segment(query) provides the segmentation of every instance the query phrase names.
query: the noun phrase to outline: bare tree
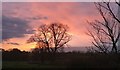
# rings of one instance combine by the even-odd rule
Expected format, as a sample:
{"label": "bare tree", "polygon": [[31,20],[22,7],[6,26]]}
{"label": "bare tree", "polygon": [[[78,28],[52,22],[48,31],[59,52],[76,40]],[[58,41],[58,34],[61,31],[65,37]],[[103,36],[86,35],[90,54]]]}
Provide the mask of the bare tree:
{"label": "bare tree", "polygon": [[67,44],[71,39],[71,35],[68,34],[68,26],[66,25],[64,25],[60,23],[51,23],[53,24],[45,25],[41,25],[38,29],[37,34],[35,34],[29,38],[30,39],[26,42],[30,43],[33,42],[37,42],[37,45],[36,46],[40,48],[42,48],[48,52],[57,52],[60,50],[58,49],[63,49],[63,47],[67,45]]}
{"label": "bare tree", "polygon": [[[96,20],[93,22],[88,22],[91,28],[92,29],[87,31],[89,32],[87,34],[93,38],[94,42],[92,42],[95,47],[97,47],[97,49],[101,52],[107,53],[108,52],[113,52],[117,53],[118,52],[118,48],[117,43],[119,41],[120,35],[120,30],[119,32],[120,26],[119,21],[120,21],[116,15],[115,15],[110,7],[110,2],[105,2],[101,3],[95,3],[97,9],[101,16],[103,20],[99,21],[101,20]],[[119,5],[119,3],[117,2],[115,3]]]}
{"label": "bare tree", "polygon": [[62,50],[62,46],[63,47],[71,40],[71,36],[67,33],[68,29],[68,26],[66,25],[54,23],[49,25],[50,31],[51,35],[52,33],[53,38],[54,39],[52,39],[54,43],[51,44],[55,47],[54,48],[53,51],[56,52],[57,50],[57,49],[61,48]]}
{"label": "bare tree", "polygon": [[50,44],[51,40],[50,42],[51,36],[47,35],[49,34],[49,30],[47,25],[43,24],[45,25],[41,25],[38,29],[35,34],[30,37],[27,41],[27,43],[36,42],[36,47],[39,48],[40,48],[47,52],[50,52],[50,48],[49,50],[50,47],[49,47],[51,43]]}
{"label": "bare tree", "polygon": [[[102,12],[104,12],[104,14],[107,14],[112,15],[110,16],[114,19],[120,24],[120,17],[118,17],[118,15],[115,11],[116,9],[116,11],[120,8],[120,0],[119,1],[119,2],[115,1],[117,2],[101,2],[95,3],[95,4],[97,8],[97,9],[101,9]],[[117,7],[114,9],[113,10],[113,5]]]}

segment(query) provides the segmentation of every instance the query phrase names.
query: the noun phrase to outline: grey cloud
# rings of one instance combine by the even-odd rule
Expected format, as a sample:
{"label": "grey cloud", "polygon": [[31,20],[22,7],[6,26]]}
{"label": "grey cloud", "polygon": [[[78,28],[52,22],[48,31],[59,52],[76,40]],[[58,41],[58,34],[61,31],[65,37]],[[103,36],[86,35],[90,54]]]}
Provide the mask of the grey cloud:
{"label": "grey cloud", "polygon": [[30,22],[27,21],[22,19],[9,16],[2,15],[2,38],[3,40],[13,38],[24,37],[24,34],[29,34],[33,33],[33,30],[29,27],[28,23]]}
{"label": "grey cloud", "polygon": [[8,42],[10,43],[6,43],[8,44],[17,45],[21,45],[18,43]]}
{"label": "grey cloud", "polygon": [[44,19],[47,20],[49,18],[46,16],[36,16],[32,17],[29,17],[28,20],[40,20]]}

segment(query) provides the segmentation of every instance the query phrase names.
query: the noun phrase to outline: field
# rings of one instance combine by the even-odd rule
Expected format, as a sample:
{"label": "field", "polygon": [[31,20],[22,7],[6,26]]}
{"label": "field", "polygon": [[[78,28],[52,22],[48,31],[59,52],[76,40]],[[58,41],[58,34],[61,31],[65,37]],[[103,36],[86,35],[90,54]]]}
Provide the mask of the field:
{"label": "field", "polygon": [[4,68],[7,69],[13,68],[14,70],[14,68],[17,69],[21,68],[25,69],[29,68],[27,69],[31,68],[29,69],[34,68],[39,68],[37,69],[42,68],[56,68],[61,67],[59,68],[64,68],[64,66],[56,66],[44,64],[38,64],[30,63],[23,61],[19,62],[21,61],[7,61],[3,62],[3,66],[2,66],[4,70]]}
{"label": "field", "polygon": [[12,61],[14,60],[10,61],[3,61],[3,69],[46,69],[59,68],[57,69],[61,68],[64,69],[79,68],[83,68],[87,69],[86,68],[90,69],[91,68],[98,68],[96,69],[106,68],[104,69],[108,68],[106,69],[111,68],[120,69],[120,58],[119,60],[120,56],[118,55],[112,55],[98,54],[100,55],[96,54],[91,54],[83,53],[85,54],[81,53],[67,53],[63,54],[59,54],[54,60],[55,61],[51,60],[53,61],[47,59],[46,58],[42,64],[40,61],[41,60],[36,60],[36,59],[32,61]]}

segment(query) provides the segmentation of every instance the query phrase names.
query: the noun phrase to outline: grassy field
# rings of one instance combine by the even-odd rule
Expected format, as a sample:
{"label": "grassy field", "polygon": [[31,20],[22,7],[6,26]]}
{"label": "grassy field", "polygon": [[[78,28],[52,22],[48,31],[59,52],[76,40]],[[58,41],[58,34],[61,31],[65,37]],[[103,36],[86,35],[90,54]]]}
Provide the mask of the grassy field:
{"label": "grassy field", "polygon": [[57,68],[67,68],[64,66],[53,65],[47,64],[39,64],[31,63],[23,61],[3,61],[2,64],[2,69],[44,69]]}
{"label": "grassy field", "polygon": [[[95,68],[103,70],[100,68],[105,68],[107,70],[109,68],[113,68],[113,70],[120,70],[120,55],[114,55],[98,54],[90,54],[74,53],[66,53],[64,54],[59,54],[58,56],[54,57],[55,58],[54,61],[51,61],[50,58],[52,58],[53,59],[52,57],[48,58],[49,57],[44,57],[46,58],[42,64],[40,61],[41,60],[37,60],[35,59],[31,61],[32,60],[23,61],[11,60],[13,61],[8,60],[10,61],[5,61],[5,59],[2,63],[2,69],[22,69],[20,70],[27,69],[40,69],[38,70],[42,69],[40,70],[45,69],[50,69],[54,68],[61,69],[59,68],[63,69],[68,70],[72,68],[88,68],[86,69]],[[35,57],[33,58],[37,58],[39,57]]]}
{"label": "grassy field", "polygon": [[54,69],[58,70],[59,69],[70,70],[74,70],[76,68],[83,69],[81,70],[88,69],[96,69],[94,70],[98,69],[96,70],[100,69],[101,70],[105,69],[108,70],[106,69],[119,70],[120,69],[120,65],[117,67],[111,66],[105,67],[107,66],[98,66],[90,67],[92,66],[87,66],[84,64],[79,64],[79,67],[78,65],[74,66],[76,65],[72,66],[72,65],[68,67],[67,65],[57,65],[43,64],[32,64],[24,61],[20,62],[12,61],[5,61],[7,62],[3,62],[3,65],[2,70],[32,70],[30,69],[35,70],[39,70],[50,69],[48,70]]}

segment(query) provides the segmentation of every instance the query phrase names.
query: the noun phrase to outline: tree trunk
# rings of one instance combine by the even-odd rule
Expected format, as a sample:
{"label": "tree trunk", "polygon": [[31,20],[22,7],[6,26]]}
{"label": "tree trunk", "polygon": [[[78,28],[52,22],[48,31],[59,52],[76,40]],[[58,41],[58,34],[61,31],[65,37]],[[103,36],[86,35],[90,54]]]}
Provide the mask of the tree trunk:
{"label": "tree trunk", "polygon": [[113,43],[112,52],[117,53],[117,47],[115,43]]}

